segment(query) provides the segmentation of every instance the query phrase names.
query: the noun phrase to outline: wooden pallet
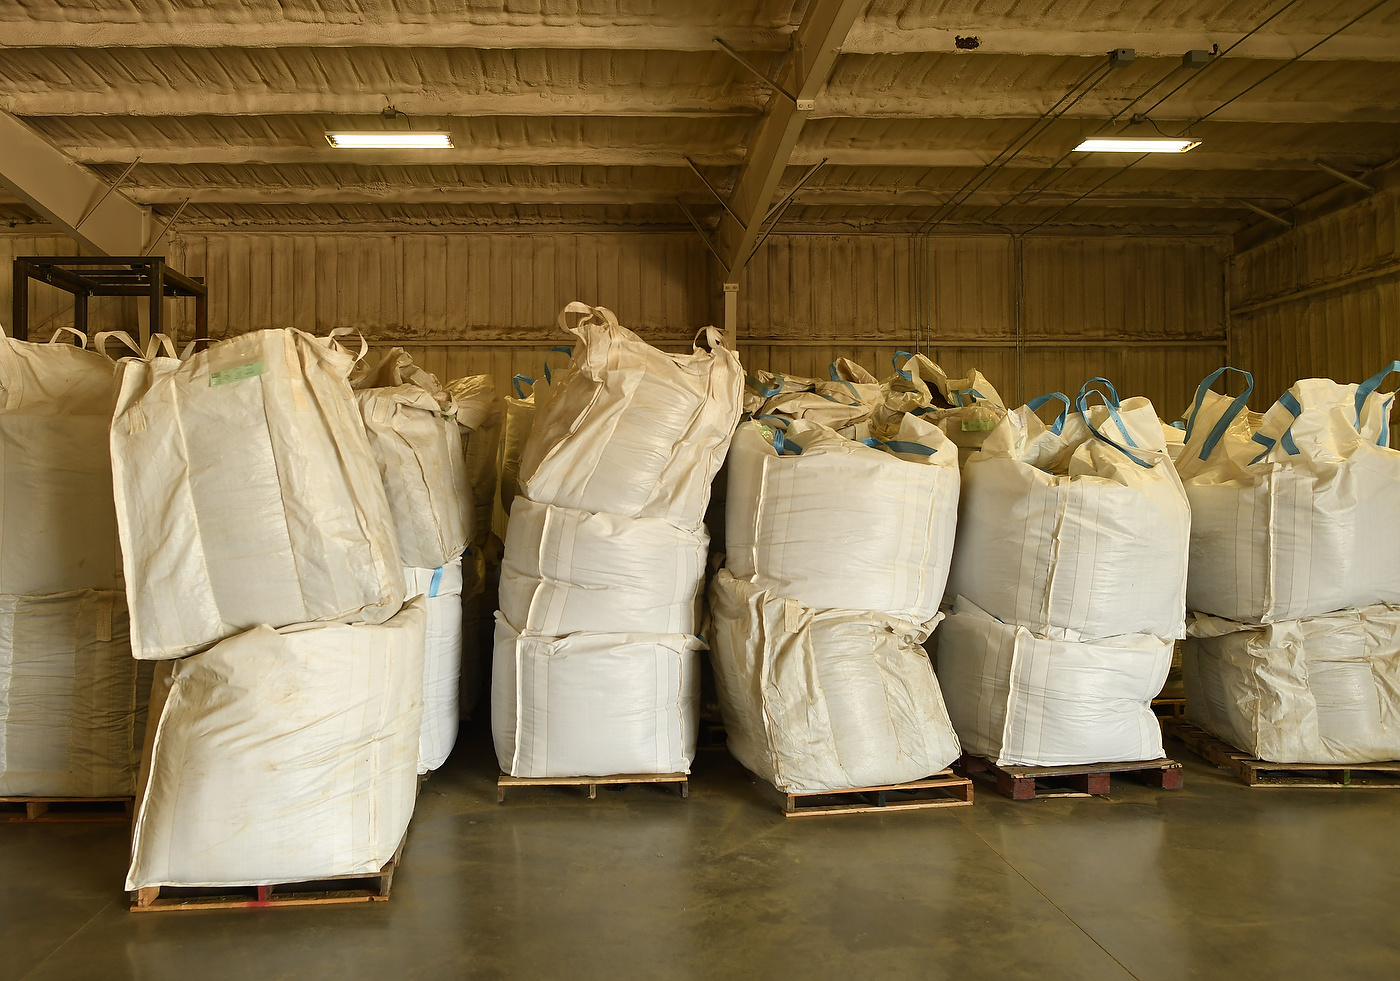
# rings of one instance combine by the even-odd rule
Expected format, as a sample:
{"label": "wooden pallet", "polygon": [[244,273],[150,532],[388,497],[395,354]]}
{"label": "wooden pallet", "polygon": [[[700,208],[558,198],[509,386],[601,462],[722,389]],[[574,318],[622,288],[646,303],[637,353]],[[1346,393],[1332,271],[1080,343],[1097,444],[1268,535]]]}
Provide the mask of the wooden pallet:
{"label": "wooden pallet", "polygon": [[778,793],[783,799],[782,808],[786,818],[887,812],[973,805],[973,789],[971,781],[946,769],[925,779],[892,785],[857,788],[844,791],[830,791],[806,793]]}
{"label": "wooden pallet", "polygon": [[133,811],[133,796],[107,797],[62,797],[0,796],[0,823],[41,823],[129,821]]}
{"label": "wooden pallet", "polygon": [[1260,760],[1234,747],[1198,726],[1183,719],[1164,720],[1164,734],[1185,744],[1188,749],[1215,765],[1230,770],[1249,787],[1264,788],[1286,787],[1339,789],[1343,788],[1400,789],[1400,760],[1341,766],[1335,764],[1275,763]]}
{"label": "wooden pallet", "polygon": [[133,891],[130,911],[135,912],[209,909],[256,909],[276,907],[382,902],[389,900],[393,875],[401,859],[406,841],[406,835],[391,859],[376,874],[340,875],[312,881],[248,886],[196,887],[152,886]]}
{"label": "wooden pallet", "polygon": [[1184,698],[1159,698],[1152,700],[1151,707],[1154,713],[1160,718],[1177,718],[1185,716],[1186,702]]}
{"label": "wooden pallet", "polygon": [[625,774],[605,776],[556,777],[535,778],[515,777],[503,773],[498,776],[497,795],[498,802],[504,802],[507,788],[535,787],[587,787],[589,800],[596,799],[598,786],[642,784],[678,785],[681,799],[688,797],[688,774],[679,772],[662,774]]}
{"label": "wooden pallet", "polygon": [[1183,772],[1180,764],[1169,759],[1147,761],[1047,767],[998,765],[982,757],[964,754],[958,762],[964,773],[984,779],[994,784],[999,793],[1014,800],[1029,800],[1037,797],[1100,796],[1110,794],[1112,774],[1131,775],[1153,786],[1168,790],[1180,789],[1183,784]]}

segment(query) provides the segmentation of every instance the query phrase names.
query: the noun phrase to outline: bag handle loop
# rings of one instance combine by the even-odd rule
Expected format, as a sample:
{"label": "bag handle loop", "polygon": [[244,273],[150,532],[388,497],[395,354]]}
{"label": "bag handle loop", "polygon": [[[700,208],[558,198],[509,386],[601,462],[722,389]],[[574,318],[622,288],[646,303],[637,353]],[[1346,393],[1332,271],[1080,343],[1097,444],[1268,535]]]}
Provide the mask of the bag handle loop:
{"label": "bag handle loop", "polygon": [[1032,412],[1036,412],[1043,406],[1053,399],[1062,402],[1064,407],[1059,413],[1049,430],[1056,435],[1061,435],[1069,413],[1072,408],[1071,400],[1062,392],[1051,392],[1028,401],[1027,406]]}
{"label": "bag handle loop", "polygon": [[1250,372],[1229,366],[1224,366],[1207,376],[1198,387],[1192,409],[1187,419],[1185,428],[1186,440],[1190,440],[1196,418],[1203,405],[1206,394],[1217,380],[1227,372],[1235,372],[1244,376],[1246,384],[1245,390],[1235,398],[1209,434],[1199,455],[1199,459],[1203,461],[1208,458],[1231,424],[1246,407],[1249,398],[1253,392],[1254,380]]}

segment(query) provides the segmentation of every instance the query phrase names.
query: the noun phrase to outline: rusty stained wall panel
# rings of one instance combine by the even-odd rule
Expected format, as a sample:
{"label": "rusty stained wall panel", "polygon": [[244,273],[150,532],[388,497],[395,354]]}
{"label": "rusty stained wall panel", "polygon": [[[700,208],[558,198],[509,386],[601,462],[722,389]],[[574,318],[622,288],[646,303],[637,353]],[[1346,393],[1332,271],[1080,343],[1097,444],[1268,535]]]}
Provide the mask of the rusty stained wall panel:
{"label": "rusty stained wall panel", "polygon": [[[333,327],[355,327],[382,348],[397,342],[442,378],[489,372],[503,394],[514,374],[537,375],[550,346],[568,340],[554,324],[560,308],[572,298],[613,308],[623,323],[667,349],[684,350],[695,328],[723,319],[717,266],[695,234],[536,232],[385,233],[184,231],[168,256],[180,271],[206,277],[210,287],[210,331],[214,336],[271,326],[294,326],[322,334]],[[747,366],[823,376],[834,357],[848,355],[883,376],[898,349],[923,349],[955,374],[977,366],[1011,402],[1017,398],[1016,324],[1011,240],[1003,234],[931,237],[926,292],[913,239],[904,235],[772,235],[745,271],[740,290],[740,352]],[[1224,350],[1223,276],[1227,242],[1220,238],[1045,237],[1026,239],[1021,396],[1078,388],[1087,377],[1105,374],[1126,394],[1147,394],[1165,417],[1178,415],[1197,380],[1222,362]],[[192,311],[179,304],[169,311],[182,336],[189,337]],[[55,252],[64,240],[25,240],[28,252]]]}
{"label": "rusty stained wall panel", "polygon": [[1299,377],[1328,377],[1346,383],[1364,380],[1400,356],[1400,191],[1383,192],[1240,254],[1233,265],[1231,362],[1255,374],[1254,407],[1265,408]]}

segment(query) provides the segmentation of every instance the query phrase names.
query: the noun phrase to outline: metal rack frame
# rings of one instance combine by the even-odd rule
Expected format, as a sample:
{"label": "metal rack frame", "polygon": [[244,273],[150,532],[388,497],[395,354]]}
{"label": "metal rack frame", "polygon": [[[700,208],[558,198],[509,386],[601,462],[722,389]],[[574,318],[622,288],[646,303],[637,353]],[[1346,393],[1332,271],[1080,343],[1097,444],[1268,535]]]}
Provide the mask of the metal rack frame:
{"label": "metal rack frame", "polygon": [[74,298],[74,328],[88,333],[88,298],[95,296],[149,297],[150,306],[149,326],[142,326],[140,339],[143,346],[152,333],[164,333],[166,325],[162,301],[168,297],[195,299],[195,339],[207,341],[207,289],[202,277],[189,277],[169,267],[163,257],[24,256],[14,258],[14,282],[11,336],[19,340],[29,340],[29,281],[38,281],[70,293]]}

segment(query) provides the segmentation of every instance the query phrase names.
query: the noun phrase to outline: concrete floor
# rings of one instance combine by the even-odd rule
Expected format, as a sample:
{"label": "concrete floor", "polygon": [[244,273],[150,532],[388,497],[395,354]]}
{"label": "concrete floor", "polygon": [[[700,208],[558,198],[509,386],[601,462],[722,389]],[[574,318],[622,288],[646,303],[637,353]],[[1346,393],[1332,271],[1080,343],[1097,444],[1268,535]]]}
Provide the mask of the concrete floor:
{"label": "concrete floor", "polygon": [[785,821],[725,752],[701,752],[688,801],[654,787],[605,792],[593,803],[573,791],[529,790],[496,804],[489,736],[474,730],[447,766],[424,786],[390,903],[340,907],[131,915],[121,892],[127,833],[121,825],[0,825],[0,979],[216,979],[597,978],[905,977],[1126,979],[1400,978],[1400,790],[1251,790],[1169,743],[1188,768],[1183,792],[1157,791],[1123,780],[1108,799],[1050,799],[1014,804],[979,785],[975,807],[905,813]]}

